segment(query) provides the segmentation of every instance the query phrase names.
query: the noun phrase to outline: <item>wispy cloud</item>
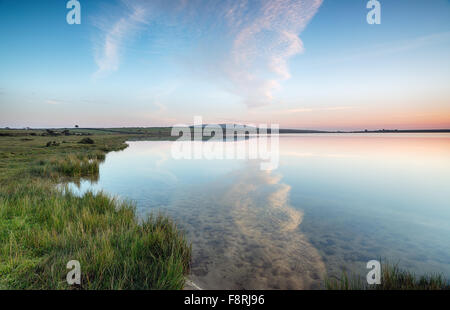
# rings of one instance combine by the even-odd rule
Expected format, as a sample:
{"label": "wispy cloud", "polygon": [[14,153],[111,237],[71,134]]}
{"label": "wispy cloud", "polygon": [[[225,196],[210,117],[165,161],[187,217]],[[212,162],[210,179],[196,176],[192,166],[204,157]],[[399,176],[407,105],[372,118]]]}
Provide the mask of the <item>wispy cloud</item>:
{"label": "wispy cloud", "polygon": [[144,6],[127,1],[122,1],[122,4],[125,8],[125,14],[116,21],[111,24],[110,21],[104,21],[97,24],[101,31],[101,35],[100,44],[95,47],[95,58],[97,66],[97,70],[92,77],[97,78],[103,77],[119,69],[122,44],[134,32],[139,28],[139,25],[145,24],[146,10]]}
{"label": "wispy cloud", "polygon": [[416,50],[421,48],[428,47],[450,42],[450,32],[441,32],[428,35],[392,42],[386,42],[358,49],[350,50],[346,50],[344,54],[333,54],[332,58],[328,55],[325,57],[320,57],[308,63],[313,66],[327,66],[338,63],[349,62],[353,62],[357,60],[363,60],[373,58],[373,59],[390,55],[404,53],[410,51]]}
{"label": "wispy cloud", "polygon": [[356,108],[352,106],[337,106],[335,107],[328,107],[308,108],[298,108],[290,109],[278,110],[273,113],[282,114],[292,114],[305,112],[324,111],[333,111],[346,110]]}
{"label": "wispy cloud", "polygon": [[51,105],[59,105],[67,103],[66,101],[55,99],[49,99],[44,101],[46,102],[44,103]]}
{"label": "wispy cloud", "polygon": [[[162,40],[180,40],[179,33],[192,39],[192,44],[199,48],[197,55],[199,65],[194,68],[196,72],[203,66],[209,66],[216,76],[227,81],[225,88],[241,97],[248,106],[255,106],[267,103],[273,98],[274,91],[280,88],[281,82],[291,77],[288,63],[289,59],[303,51],[303,44],[299,36],[320,7],[322,0],[262,0],[257,2],[245,0],[238,1],[234,0],[211,1],[207,0],[189,1],[182,0],[172,1],[155,0],[151,1],[129,0],[125,4],[129,12],[123,13],[111,27],[100,27],[103,31],[102,45],[97,50],[96,60],[98,69],[94,76],[101,76],[117,70],[120,64],[121,46],[128,35],[144,24],[162,26],[157,29],[164,29],[164,37],[158,37],[159,46],[164,46]],[[188,62],[193,63],[191,58]]]}
{"label": "wispy cloud", "polygon": [[[293,56],[303,51],[303,44],[299,36],[301,32],[316,13],[323,1],[307,1],[273,0],[271,1],[262,1],[260,6],[256,8],[250,8],[247,4],[231,9],[227,15],[233,25],[237,25],[234,30],[236,35],[231,52],[232,57],[228,67],[228,73],[234,83],[237,92],[245,98],[248,105],[259,105],[271,100],[273,96],[273,92],[280,87],[280,82],[291,77],[287,61]],[[251,11],[253,13],[242,13]]]}

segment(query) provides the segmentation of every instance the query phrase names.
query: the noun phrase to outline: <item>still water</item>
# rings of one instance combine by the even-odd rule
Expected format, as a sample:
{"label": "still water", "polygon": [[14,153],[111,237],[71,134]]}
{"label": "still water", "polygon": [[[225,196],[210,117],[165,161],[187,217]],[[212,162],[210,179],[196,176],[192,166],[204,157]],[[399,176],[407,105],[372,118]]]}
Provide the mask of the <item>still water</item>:
{"label": "still water", "polygon": [[156,211],[161,211],[173,217],[187,235],[193,246],[192,280],[199,286],[206,289],[288,289],[321,288],[325,276],[340,275],[344,269],[351,273],[366,274],[366,263],[373,259],[386,259],[419,274],[439,272],[450,278],[450,134],[309,134],[280,136],[279,145],[280,150],[279,167],[269,172],[260,170],[259,160],[241,160],[173,159],[171,152],[172,141],[128,142],[129,147],[123,151],[110,153],[100,168],[100,179],[94,184],[84,180],[76,191],[102,190],[112,195],[135,202],[140,216]]}

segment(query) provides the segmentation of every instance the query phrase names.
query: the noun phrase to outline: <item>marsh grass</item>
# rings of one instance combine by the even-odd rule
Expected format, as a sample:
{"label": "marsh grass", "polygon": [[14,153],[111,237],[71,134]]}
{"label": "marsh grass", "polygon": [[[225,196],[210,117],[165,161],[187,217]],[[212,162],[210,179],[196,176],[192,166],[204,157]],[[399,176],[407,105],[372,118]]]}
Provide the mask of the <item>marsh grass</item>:
{"label": "marsh grass", "polygon": [[99,171],[99,161],[96,156],[97,155],[83,156],[70,154],[65,157],[61,158],[54,158],[47,160],[40,160],[32,169],[32,174],[42,177],[58,178],[59,177],[81,177],[94,175],[98,175]]}
{"label": "marsh grass", "polygon": [[0,191],[0,289],[66,289],[71,288],[66,282],[66,264],[71,260],[80,260],[82,272],[82,289],[181,289],[184,285],[184,279],[189,270],[191,250],[184,236],[170,219],[162,215],[152,216],[142,222],[136,218],[134,205],[119,201],[101,193],[94,194],[89,192],[80,197],[73,194],[66,188],[62,190],[55,189],[51,184],[39,181],[34,181],[28,184],[14,184]]}
{"label": "marsh grass", "polygon": [[106,159],[106,155],[105,152],[101,151],[95,151],[95,152],[88,154],[88,158],[91,159],[97,160],[101,162],[102,162]]}
{"label": "marsh grass", "polygon": [[396,264],[386,262],[382,264],[381,275],[381,284],[377,285],[371,285],[367,284],[366,278],[355,274],[350,275],[345,272],[342,273],[341,277],[329,278],[325,280],[325,287],[329,290],[446,290],[450,289],[449,281],[439,274],[416,275],[412,272],[402,269]]}
{"label": "marsh grass", "polygon": [[[78,131],[90,133],[95,141],[94,145],[78,144],[79,137],[75,135],[54,138],[60,145],[56,147],[46,147],[47,137],[42,135],[43,130],[26,131],[2,130],[0,140],[0,223],[0,289],[74,289],[66,283],[66,264],[71,260],[78,260],[81,264],[81,286],[77,289],[182,289],[189,269],[191,249],[183,234],[166,215],[154,215],[142,221],[137,218],[134,204],[127,202],[119,201],[102,193],[87,193],[80,197],[75,195],[66,187],[55,186],[68,181],[77,183],[82,179],[97,180],[100,163],[105,160],[105,152],[121,150],[127,147],[125,141],[138,137],[136,135],[79,129]],[[33,140],[23,140],[26,135],[33,135]]]}

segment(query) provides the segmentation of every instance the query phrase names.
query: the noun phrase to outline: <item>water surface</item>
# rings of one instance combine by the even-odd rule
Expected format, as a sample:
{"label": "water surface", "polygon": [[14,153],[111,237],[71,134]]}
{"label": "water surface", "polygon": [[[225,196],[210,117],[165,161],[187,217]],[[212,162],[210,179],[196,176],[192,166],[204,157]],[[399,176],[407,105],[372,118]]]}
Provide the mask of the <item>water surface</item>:
{"label": "water surface", "polygon": [[305,135],[285,135],[280,137],[280,161],[278,169],[269,172],[260,170],[259,160],[174,160],[171,155],[171,142],[153,141],[128,142],[129,147],[123,151],[110,153],[101,167],[99,180],[95,185],[87,181],[81,183],[80,191],[101,189],[111,194],[136,202],[140,217],[154,211],[162,211],[173,217],[186,233],[193,246],[192,278],[200,287],[210,289],[287,289],[320,288],[326,275],[339,275],[343,269],[364,275],[367,261],[374,259],[387,259],[417,273],[440,272],[450,278],[450,160],[450,134],[309,134]]}

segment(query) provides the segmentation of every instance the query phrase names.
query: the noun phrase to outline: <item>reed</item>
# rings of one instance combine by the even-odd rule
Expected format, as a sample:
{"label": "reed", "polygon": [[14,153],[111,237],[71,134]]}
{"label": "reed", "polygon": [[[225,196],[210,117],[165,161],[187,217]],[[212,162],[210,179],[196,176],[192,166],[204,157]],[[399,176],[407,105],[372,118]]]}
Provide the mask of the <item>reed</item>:
{"label": "reed", "polygon": [[73,194],[67,189],[56,189],[48,182],[36,180],[25,183],[11,184],[0,191],[0,289],[72,289],[65,280],[67,273],[66,264],[71,260],[78,260],[81,265],[81,289],[182,289],[189,267],[191,249],[183,234],[168,217],[161,215],[154,215],[142,221],[137,220],[134,204],[119,201],[103,193],[87,193],[80,197]]}
{"label": "reed", "polygon": [[[79,143],[79,135],[57,135],[51,138],[56,142],[47,148],[48,138],[45,130],[22,131],[14,130],[4,130],[0,132],[0,224],[0,289],[182,289],[190,266],[191,248],[184,235],[169,217],[156,213],[143,220],[137,218],[134,203],[118,200],[103,193],[87,193],[80,197],[73,194],[67,187],[55,186],[69,181],[77,183],[85,179],[94,180],[98,178],[100,164],[105,158],[107,152],[121,150],[127,147],[125,140],[140,138],[141,134],[137,135],[106,131],[77,129],[77,133],[89,134],[96,144]],[[81,287],[69,286],[66,281],[67,270],[65,265],[71,260],[78,260],[81,265]]]}
{"label": "reed", "polygon": [[399,267],[398,264],[394,264],[387,262],[382,263],[381,276],[381,284],[377,285],[369,285],[364,277],[355,274],[349,275],[344,271],[340,277],[328,278],[325,281],[325,287],[329,290],[446,290],[450,289],[450,285],[449,281],[439,274],[433,274],[417,275],[414,273]]}

